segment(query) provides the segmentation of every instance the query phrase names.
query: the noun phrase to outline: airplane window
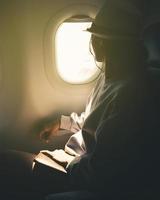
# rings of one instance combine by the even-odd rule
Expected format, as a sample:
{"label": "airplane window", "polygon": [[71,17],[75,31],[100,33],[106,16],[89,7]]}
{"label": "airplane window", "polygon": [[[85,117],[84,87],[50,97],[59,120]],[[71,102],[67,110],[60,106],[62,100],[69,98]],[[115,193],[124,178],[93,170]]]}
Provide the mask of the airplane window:
{"label": "airplane window", "polygon": [[83,31],[86,30],[91,24],[91,22],[65,22],[60,25],[60,26],[57,31],[56,36],[56,60],[58,73],[63,80],[69,83],[76,84],[81,84],[89,82],[93,80],[97,76],[99,71],[98,70],[95,63],[94,59],[89,51],[89,47],[90,35],[87,31]]}

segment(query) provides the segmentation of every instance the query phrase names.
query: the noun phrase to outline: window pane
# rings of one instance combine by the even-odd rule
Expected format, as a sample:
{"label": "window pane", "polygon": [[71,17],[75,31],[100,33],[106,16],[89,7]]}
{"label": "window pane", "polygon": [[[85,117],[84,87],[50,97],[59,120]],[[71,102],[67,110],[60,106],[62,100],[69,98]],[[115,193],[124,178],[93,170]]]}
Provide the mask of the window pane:
{"label": "window pane", "polygon": [[60,76],[63,80],[67,82],[76,84],[83,83],[87,82],[95,78],[95,77],[98,73],[98,71],[93,58],[89,51],[90,32],[84,31],[85,29],[91,25],[91,22],[64,22],[59,28],[56,35],[56,55],[57,69]]}

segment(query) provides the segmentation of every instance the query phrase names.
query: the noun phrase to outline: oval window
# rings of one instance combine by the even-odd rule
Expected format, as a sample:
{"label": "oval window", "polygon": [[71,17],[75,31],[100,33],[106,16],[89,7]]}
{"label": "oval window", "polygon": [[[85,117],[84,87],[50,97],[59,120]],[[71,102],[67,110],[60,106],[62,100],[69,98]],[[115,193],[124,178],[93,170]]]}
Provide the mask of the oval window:
{"label": "oval window", "polygon": [[85,31],[91,24],[91,22],[79,22],[70,20],[62,23],[59,27],[56,34],[56,60],[57,70],[60,77],[65,81],[69,83],[76,84],[80,84],[87,83],[91,81],[97,77],[99,71],[98,70],[95,63],[94,59],[89,50],[90,33],[86,31]]}

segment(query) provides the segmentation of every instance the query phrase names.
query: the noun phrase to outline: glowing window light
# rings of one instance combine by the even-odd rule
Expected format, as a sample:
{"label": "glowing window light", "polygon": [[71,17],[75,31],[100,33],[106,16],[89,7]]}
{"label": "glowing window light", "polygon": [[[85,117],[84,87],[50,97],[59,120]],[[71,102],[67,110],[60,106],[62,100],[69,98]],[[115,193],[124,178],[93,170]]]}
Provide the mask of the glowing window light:
{"label": "glowing window light", "polygon": [[84,30],[91,25],[91,22],[64,22],[59,28],[56,35],[56,57],[57,69],[60,76],[64,81],[74,84],[79,84],[86,83],[92,80],[97,76],[98,72],[94,59],[89,50],[90,33]]}

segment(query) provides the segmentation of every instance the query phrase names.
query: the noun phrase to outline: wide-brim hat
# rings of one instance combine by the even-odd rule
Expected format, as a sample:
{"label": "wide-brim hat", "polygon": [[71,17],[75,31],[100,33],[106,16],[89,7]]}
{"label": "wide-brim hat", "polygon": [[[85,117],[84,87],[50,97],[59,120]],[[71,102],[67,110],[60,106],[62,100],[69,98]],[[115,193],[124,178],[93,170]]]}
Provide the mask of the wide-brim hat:
{"label": "wide-brim hat", "polygon": [[143,9],[144,4],[142,0],[107,0],[99,11],[95,19],[90,28],[86,30],[92,33],[92,34],[102,38],[109,39],[136,39],[140,39],[143,25]]}

